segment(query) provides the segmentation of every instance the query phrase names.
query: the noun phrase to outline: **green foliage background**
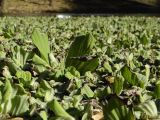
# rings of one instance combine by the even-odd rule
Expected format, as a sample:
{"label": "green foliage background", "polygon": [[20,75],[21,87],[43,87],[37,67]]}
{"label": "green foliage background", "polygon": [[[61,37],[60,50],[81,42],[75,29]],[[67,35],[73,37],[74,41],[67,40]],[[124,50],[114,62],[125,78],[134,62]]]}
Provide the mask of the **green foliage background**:
{"label": "green foliage background", "polygon": [[92,17],[77,17],[63,18],[63,19],[55,17],[4,17],[0,18],[0,92],[0,111],[3,117],[14,117],[19,116],[31,120],[35,119],[52,120],[90,120],[94,115],[94,111],[98,109],[104,115],[104,119],[111,120],[122,120],[125,118],[126,120],[143,119],[159,119],[159,93],[160,83],[159,85],[160,75],[159,71],[160,61],[160,19],[155,17]]}

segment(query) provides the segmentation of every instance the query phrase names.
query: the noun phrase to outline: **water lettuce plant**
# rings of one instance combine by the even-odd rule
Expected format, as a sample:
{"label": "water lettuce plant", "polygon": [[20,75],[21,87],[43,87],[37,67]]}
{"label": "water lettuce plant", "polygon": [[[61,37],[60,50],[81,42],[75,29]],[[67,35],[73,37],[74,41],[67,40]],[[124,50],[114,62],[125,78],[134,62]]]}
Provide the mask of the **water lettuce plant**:
{"label": "water lettuce plant", "polygon": [[16,17],[11,19],[10,17],[2,17],[0,20],[0,91],[0,119],[9,119],[19,117],[28,120],[72,120],[102,120],[150,120],[159,119],[160,104],[159,100],[160,96],[160,75],[159,71],[160,61],[159,41],[160,35],[159,22],[159,18],[127,17],[71,17],[65,20],[52,17],[30,17],[22,18]]}

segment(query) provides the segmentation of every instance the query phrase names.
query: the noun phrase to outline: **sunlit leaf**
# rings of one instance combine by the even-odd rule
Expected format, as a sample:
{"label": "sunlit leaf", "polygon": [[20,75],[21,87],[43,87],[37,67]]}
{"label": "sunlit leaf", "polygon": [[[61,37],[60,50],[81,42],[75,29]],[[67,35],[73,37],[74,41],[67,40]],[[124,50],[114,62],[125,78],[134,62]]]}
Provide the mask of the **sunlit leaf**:
{"label": "sunlit leaf", "polygon": [[[48,105],[49,107],[55,114],[57,117],[64,117],[64,118],[67,118],[66,120],[68,119],[69,120],[70,119],[70,120],[75,120],[71,115],[68,114],[67,112],[63,109],[63,107],[59,104],[57,100],[53,100],[53,101],[51,101]],[[64,120],[65,120],[65,119]]]}
{"label": "sunlit leaf", "polygon": [[9,80],[6,80],[5,86],[3,90],[4,91],[3,95],[4,94],[1,105],[1,112],[5,114],[9,113],[10,114],[14,116],[16,116],[20,115],[24,113],[28,110],[29,110],[28,96],[24,94],[23,93],[18,87],[13,88]]}
{"label": "sunlit leaf", "polygon": [[116,78],[114,81],[113,85],[113,89],[116,94],[118,95],[122,92],[123,88],[123,86],[124,80],[121,78]]}
{"label": "sunlit leaf", "polygon": [[94,93],[88,85],[84,85],[82,89],[81,88],[81,93],[84,94],[89,98],[93,97],[94,95]]}
{"label": "sunlit leaf", "polygon": [[125,120],[123,119],[128,120],[135,120],[133,113],[131,109],[127,108],[127,106],[122,103],[123,102],[116,98],[111,98],[108,102],[108,104],[104,107],[103,111],[104,117],[106,120]]}
{"label": "sunlit leaf", "polygon": [[48,120],[48,116],[46,112],[47,111],[42,111],[41,110],[40,115],[43,120]]}
{"label": "sunlit leaf", "polygon": [[80,73],[73,67],[68,67],[66,70],[65,77],[69,79],[80,78]]}
{"label": "sunlit leaf", "polygon": [[15,116],[21,115],[30,109],[29,108],[28,96],[24,95],[20,95],[22,96],[15,96],[11,101],[12,107],[10,111],[11,114]]}
{"label": "sunlit leaf", "polygon": [[41,33],[39,29],[35,29],[32,35],[32,40],[33,42],[40,52],[43,59],[48,63],[49,63],[48,57],[50,52],[50,49],[48,40],[48,36],[46,34],[42,33]]}
{"label": "sunlit leaf", "polygon": [[51,101],[53,99],[54,91],[53,90],[47,81],[43,80],[41,80],[40,85],[37,91],[36,95],[39,97],[44,97],[44,100],[47,101]]}
{"label": "sunlit leaf", "polygon": [[99,63],[98,60],[98,58],[89,58],[88,60],[87,56],[89,56],[95,44],[95,38],[90,34],[86,34],[88,35],[85,35],[77,37],[76,38],[70,47],[66,60],[66,64],[65,62],[66,67],[73,66],[79,71],[82,73],[85,73],[87,71],[91,71],[95,70]]}
{"label": "sunlit leaf", "polygon": [[144,75],[137,73],[132,72],[129,68],[128,66],[124,66],[121,70],[122,75],[127,82],[132,85],[140,86],[140,87],[144,88],[145,85],[147,81],[146,82],[146,77]]}
{"label": "sunlit leaf", "polygon": [[154,101],[150,100],[151,101],[147,101],[143,103],[142,103],[139,105],[134,107],[135,111],[140,111],[144,114],[145,114],[150,117],[156,117],[158,115],[157,108]]}
{"label": "sunlit leaf", "polygon": [[44,60],[37,55],[35,54],[32,59],[33,62],[37,65],[49,66],[49,64]]}
{"label": "sunlit leaf", "polygon": [[19,80],[19,82],[23,84],[24,85],[29,85],[31,81],[31,79],[32,77],[30,72],[26,71],[17,71],[16,75]]}
{"label": "sunlit leaf", "polygon": [[29,59],[31,57],[31,53],[27,51],[25,51],[22,47],[18,46],[15,46],[13,49],[13,55],[12,59],[16,65],[20,66],[22,69],[26,63],[27,59]]}
{"label": "sunlit leaf", "polygon": [[112,73],[112,69],[109,63],[107,62],[106,61],[103,65],[106,70],[110,73]]}

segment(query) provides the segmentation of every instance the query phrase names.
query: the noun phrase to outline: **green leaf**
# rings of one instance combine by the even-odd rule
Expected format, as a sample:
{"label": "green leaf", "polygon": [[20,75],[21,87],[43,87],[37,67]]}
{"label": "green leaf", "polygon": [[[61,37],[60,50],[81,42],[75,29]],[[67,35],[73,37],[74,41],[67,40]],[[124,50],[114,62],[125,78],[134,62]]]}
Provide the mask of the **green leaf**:
{"label": "green leaf", "polygon": [[49,61],[51,66],[55,66],[58,65],[58,60],[54,57],[53,53],[50,53],[49,56]]}
{"label": "green leaf", "polygon": [[44,97],[44,101],[48,101],[47,102],[52,100],[53,99],[54,91],[52,87],[51,87],[47,81],[43,80],[41,80],[40,85],[38,88],[36,95],[39,97]]}
{"label": "green leaf", "polygon": [[12,87],[10,82],[7,78],[6,80],[5,85],[3,92],[4,90],[3,97],[3,101],[5,102],[9,100],[10,98],[11,100],[12,94]]}
{"label": "green leaf", "polygon": [[46,34],[42,33],[41,33],[39,29],[35,29],[33,32],[32,36],[32,40],[33,42],[40,52],[42,58],[49,64],[48,55],[49,57],[50,49],[49,45],[48,36]]}
{"label": "green leaf", "polygon": [[[28,93],[25,89],[21,84],[15,84],[15,85],[11,87],[14,89],[15,93],[16,96],[16,94],[21,95],[28,94]],[[13,94],[12,95],[13,97]]]}
{"label": "green leaf", "polygon": [[96,90],[95,93],[96,97],[100,98],[101,99],[102,98],[103,100],[104,97],[109,95],[112,94],[112,88],[111,90],[110,86],[106,86],[106,87],[103,88],[103,87]]}
{"label": "green leaf", "polygon": [[41,72],[45,71],[47,69],[45,68],[50,68],[50,65],[44,60],[37,55],[35,54],[32,59],[33,63],[36,65],[35,68],[36,72],[40,73]]}
{"label": "green leaf", "polygon": [[71,63],[72,65],[72,61],[69,61],[72,59],[69,57],[75,57],[84,56],[90,54],[90,53],[92,49],[95,44],[95,38],[90,34],[86,34],[88,35],[84,35],[76,37],[74,41],[70,47],[67,57],[66,62],[66,66],[69,67],[67,66],[72,66]]}
{"label": "green leaf", "polygon": [[142,113],[143,115],[143,113],[150,117],[156,117],[158,114],[156,105],[154,101],[150,100],[148,101],[147,101],[138,105],[139,106],[135,106],[134,109],[136,111],[141,111]]}
{"label": "green leaf", "polygon": [[1,103],[1,108],[0,112],[4,114],[6,114],[10,112],[12,106],[11,101],[11,99],[10,99],[6,101]]}
{"label": "green leaf", "polygon": [[139,86],[142,88],[144,88],[147,81],[146,82],[146,77],[144,75],[137,73],[132,72],[129,68],[128,66],[124,66],[121,70],[122,75],[126,81],[130,84],[134,86],[134,85]]}
{"label": "green leaf", "polygon": [[146,34],[143,33],[143,34],[140,39],[141,44],[145,45],[149,44],[150,40],[149,42],[149,39]]}
{"label": "green leaf", "polygon": [[106,61],[103,65],[104,68],[110,73],[112,73],[112,69],[109,63],[107,62]]}
{"label": "green leaf", "polygon": [[114,93],[116,93],[118,95],[122,92],[123,88],[123,86],[124,80],[121,78],[117,78],[116,76],[116,80],[115,78],[113,85],[113,89]]}
{"label": "green leaf", "polygon": [[71,66],[72,67],[68,67],[66,70],[65,77],[69,79],[80,78],[80,74],[76,69],[75,67]]}
{"label": "green leaf", "polygon": [[41,111],[40,113],[40,117],[44,120],[48,120],[48,116],[46,111]]}
{"label": "green leaf", "polygon": [[148,81],[146,76],[138,73],[135,73],[137,77],[138,81],[138,85],[142,88],[145,88],[147,84]]}
{"label": "green leaf", "polygon": [[28,71],[17,71],[16,75],[19,80],[19,82],[23,84],[24,85],[29,85],[31,81],[32,77],[30,72]]}
{"label": "green leaf", "polygon": [[17,71],[16,75],[18,79],[19,78],[20,79],[21,78],[25,80],[26,81],[31,81],[31,77],[32,77],[30,72],[28,71],[24,71],[20,70],[22,71]]}
{"label": "green leaf", "polygon": [[[54,112],[57,117],[63,117],[68,119],[69,120],[75,120],[72,116],[67,113],[58,102],[57,100],[52,100],[54,101],[51,101],[48,105],[49,108]],[[65,118],[64,120],[66,120]]]}
{"label": "green leaf", "polygon": [[130,71],[129,67],[125,66],[121,69],[121,71],[122,75],[126,81],[132,85],[137,85],[138,82],[137,77],[137,76]]}
{"label": "green leaf", "polygon": [[34,64],[39,65],[43,65],[44,67],[48,67],[50,65],[48,63],[37,55],[35,54],[32,59],[32,62],[33,60]]}
{"label": "green leaf", "polygon": [[83,98],[83,96],[81,95],[74,95],[73,98],[73,105],[75,108],[79,106],[78,105],[80,104],[80,102]]}
{"label": "green leaf", "polygon": [[50,119],[48,120],[72,120],[70,118],[66,117],[54,117]]}
{"label": "green leaf", "polygon": [[81,93],[87,95],[88,98],[92,98],[94,95],[94,93],[86,83],[81,90]]}
{"label": "green leaf", "polygon": [[99,63],[99,59],[98,58],[94,58],[85,62],[80,62],[79,66],[77,70],[81,72],[83,74],[88,71],[93,71],[98,67]]}
{"label": "green leaf", "polygon": [[6,62],[7,65],[11,74],[14,75],[15,75],[18,70],[22,70],[21,69],[18,65],[13,62],[13,61],[10,60]]}
{"label": "green leaf", "polygon": [[150,73],[150,66],[149,65],[145,65],[146,72],[145,70],[146,74],[146,81],[148,82],[149,81]]}
{"label": "green leaf", "polygon": [[154,93],[155,97],[158,99],[160,99],[160,81],[159,81],[157,82],[156,83]]}
{"label": "green leaf", "polygon": [[[91,71],[95,70],[99,63],[98,58],[91,58],[89,59],[87,58],[90,54],[95,44],[95,40],[93,36],[90,34],[86,34],[88,35],[83,35],[75,38],[75,40],[70,47],[66,60],[65,65],[67,66],[65,67],[73,66],[79,71],[82,73],[85,73],[87,71]],[[83,58],[87,60],[83,60],[82,59],[82,58],[80,57],[85,57]]]}
{"label": "green leaf", "polygon": [[0,59],[6,58],[6,53],[2,51],[0,51]]}
{"label": "green leaf", "polygon": [[108,104],[103,108],[104,118],[106,120],[135,120],[132,110],[131,110],[118,99],[116,98],[111,98],[108,102]]}
{"label": "green leaf", "polygon": [[11,115],[16,116],[21,115],[29,110],[28,96],[24,95],[18,95],[14,97],[11,101],[12,107],[10,111]]}
{"label": "green leaf", "polygon": [[20,66],[22,69],[26,63],[27,59],[30,57],[31,53],[26,51],[21,47],[19,46],[15,46],[13,50],[12,51],[13,55],[12,59],[16,65]]}
{"label": "green leaf", "polygon": [[86,105],[85,111],[83,115],[81,120],[89,120],[91,118],[92,114],[92,107],[89,103],[88,105]]}
{"label": "green leaf", "polygon": [[13,91],[10,81],[7,79],[6,78],[4,88],[1,90],[3,91],[1,91],[3,96],[2,96],[1,111],[4,115],[5,114],[9,112],[12,106],[11,101],[10,101],[12,97],[13,99]]}
{"label": "green leaf", "polygon": [[5,114],[9,113],[10,114],[14,115],[15,116],[20,115],[25,112],[29,109],[28,96],[24,94],[26,94],[27,93],[23,90],[21,90],[23,89],[19,87],[21,86],[13,85],[14,86],[13,88],[9,80],[6,80],[5,86],[2,90],[3,97],[1,105],[1,112]]}

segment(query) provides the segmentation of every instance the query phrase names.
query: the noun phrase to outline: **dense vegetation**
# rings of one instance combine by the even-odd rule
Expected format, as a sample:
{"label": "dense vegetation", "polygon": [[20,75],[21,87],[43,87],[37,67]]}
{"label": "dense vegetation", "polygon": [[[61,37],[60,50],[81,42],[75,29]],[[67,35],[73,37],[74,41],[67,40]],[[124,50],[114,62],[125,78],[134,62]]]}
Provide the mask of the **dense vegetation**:
{"label": "dense vegetation", "polygon": [[137,120],[159,119],[160,101],[159,103],[160,93],[160,22],[160,18],[138,17],[73,17],[64,19],[60,19],[55,17],[4,17],[0,19],[0,104],[1,120],[16,117],[21,117],[27,120],[91,120],[89,119],[98,120],[102,119],[107,120]]}

